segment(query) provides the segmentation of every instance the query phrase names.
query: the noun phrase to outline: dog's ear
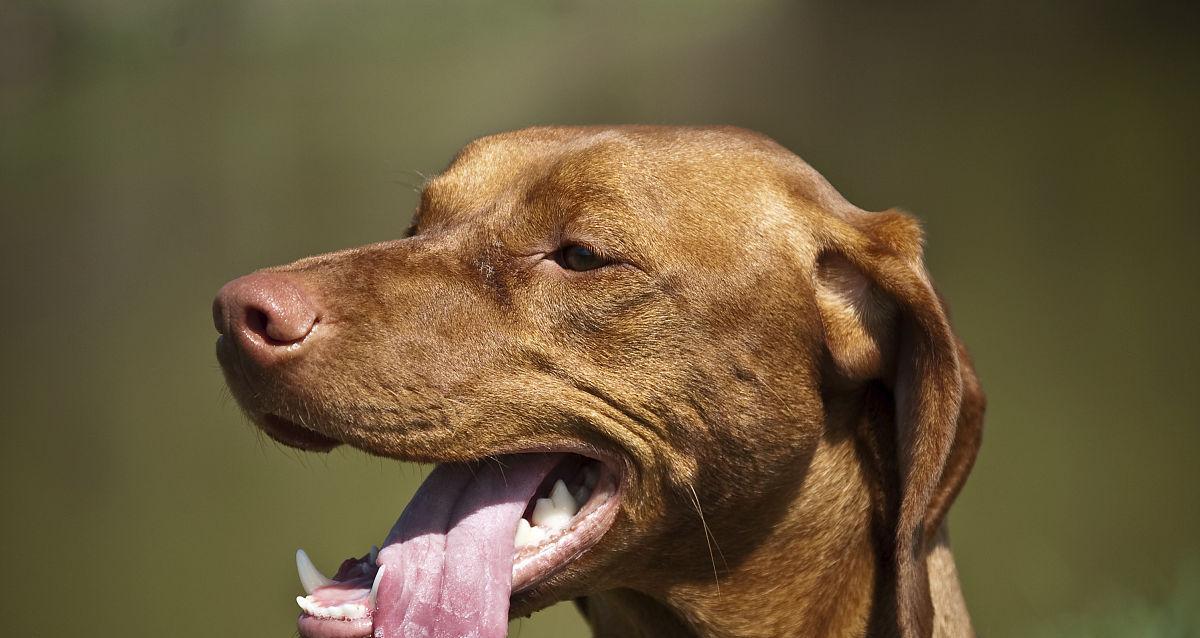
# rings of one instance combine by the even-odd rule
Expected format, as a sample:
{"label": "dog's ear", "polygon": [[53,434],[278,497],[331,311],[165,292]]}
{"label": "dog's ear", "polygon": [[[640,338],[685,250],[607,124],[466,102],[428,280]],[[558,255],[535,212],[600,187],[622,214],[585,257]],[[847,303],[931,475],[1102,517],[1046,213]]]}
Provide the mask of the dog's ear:
{"label": "dog's ear", "polygon": [[925,638],[932,634],[933,611],[926,566],[926,555],[948,509],[968,474],[979,446],[985,399],[964,348],[951,330],[943,302],[936,293],[923,265],[921,232],[915,220],[901,212],[865,213],[855,211],[832,222],[816,264],[816,295],[833,374],[852,383],[877,382],[891,391],[895,439],[879,449],[894,450],[898,505],[894,512],[894,561],[896,621],[901,638]]}

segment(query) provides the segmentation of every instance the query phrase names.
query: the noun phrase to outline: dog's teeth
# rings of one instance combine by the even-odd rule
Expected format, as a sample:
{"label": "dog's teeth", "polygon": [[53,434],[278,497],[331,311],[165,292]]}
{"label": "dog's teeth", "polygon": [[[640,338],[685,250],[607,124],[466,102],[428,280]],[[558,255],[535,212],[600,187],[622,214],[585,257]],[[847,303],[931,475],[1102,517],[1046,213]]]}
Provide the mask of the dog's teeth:
{"label": "dog's teeth", "polygon": [[310,615],[319,617],[324,615],[324,608],[319,605],[311,596],[303,597],[297,596],[296,601],[297,603],[303,611]]}
{"label": "dog's teeth", "polygon": [[[580,504],[562,480],[557,480],[552,488],[549,498],[540,498],[536,500],[530,521],[523,518],[519,521],[514,539],[515,547],[520,548],[541,543],[553,532],[565,529],[569,526],[571,519],[579,512]],[[586,492],[586,487],[580,489]]]}
{"label": "dog's teeth", "polygon": [[369,563],[374,566],[377,562],[379,552],[379,548],[373,544],[369,552]]}
{"label": "dog's teeth", "polygon": [[547,498],[540,498],[535,501],[535,505],[531,517],[531,523],[536,526],[543,526],[547,518],[552,514],[557,512],[552,500]]}
{"label": "dog's teeth", "polygon": [[296,563],[300,581],[306,593],[311,594],[317,589],[332,584],[334,581],[326,577],[317,569],[303,549],[298,549],[296,553]]}
{"label": "dog's teeth", "polygon": [[567,527],[573,514],[570,509],[565,509],[557,507],[552,500],[548,499],[537,499],[532,516],[532,523],[537,526],[556,531]]}
{"label": "dog's teeth", "polygon": [[343,618],[349,620],[353,620],[362,618],[366,616],[368,611],[364,605],[356,603],[347,603],[342,605],[341,613]]}
{"label": "dog's teeth", "polygon": [[525,518],[521,518],[518,522],[514,537],[514,544],[518,549],[528,544],[527,542],[531,528],[529,523]]}
{"label": "dog's teeth", "polygon": [[550,498],[556,509],[563,511],[569,511],[571,516],[578,512],[579,505],[569,491],[565,484],[562,480],[558,480],[554,485],[550,494]]}
{"label": "dog's teeth", "polygon": [[369,596],[369,600],[372,607],[375,607],[379,585],[386,567],[381,565],[374,578]]}
{"label": "dog's teeth", "polygon": [[539,544],[546,536],[546,531],[538,527],[531,526],[528,520],[523,518],[519,520],[517,529],[514,540],[514,544],[517,549]]}
{"label": "dog's teeth", "polygon": [[311,596],[305,597],[296,596],[297,605],[308,615],[320,618],[352,620],[366,617],[369,612],[367,607],[359,603],[346,603],[338,605],[323,606]]}

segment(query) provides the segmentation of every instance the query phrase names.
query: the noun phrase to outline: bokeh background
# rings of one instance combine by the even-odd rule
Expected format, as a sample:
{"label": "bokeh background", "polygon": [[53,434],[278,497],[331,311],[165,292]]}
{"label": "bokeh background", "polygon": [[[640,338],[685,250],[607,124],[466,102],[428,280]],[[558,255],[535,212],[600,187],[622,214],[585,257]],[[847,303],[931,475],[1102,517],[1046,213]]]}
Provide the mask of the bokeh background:
{"label": "bokeh background", "polygon": [[[1200,423],[1197,417],[1200,63],[1197,11],[1182,3],[936,3],[905,7],[859,2],[357,2],[172,0],[145,4],[113,0],[66,3],[1,0],[0,5],[0,282],[3,300],[0,549],[7,576],[0,588],[0,633],[11,636],[287,636],[295,630],[293,549],[302,545],[326,568],[379,540],[426,471],[343,451],[324,457],[291,452],[254,433],[231,402],[214,359],[209,301],[222,282],[255,268],[402,234],[423,177],[439,171],[462,144],[482,134],[542,123],[731,123],[763,131],[799,153],[863,208],[905,207],[925,220],[928,262],[976,359],[991,401],[983,454],[951,517],[957,558],[975,624],[984,636],[1200,636]],[[513,625],[523,638],[585,635],[573,609],[562,605]]]}

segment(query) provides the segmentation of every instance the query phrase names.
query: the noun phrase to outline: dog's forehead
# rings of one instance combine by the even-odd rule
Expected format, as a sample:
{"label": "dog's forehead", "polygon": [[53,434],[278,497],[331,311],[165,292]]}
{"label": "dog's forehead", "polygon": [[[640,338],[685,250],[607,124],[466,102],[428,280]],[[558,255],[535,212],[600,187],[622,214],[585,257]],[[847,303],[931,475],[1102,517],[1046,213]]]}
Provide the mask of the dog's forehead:
{"label": "dog's forehead", "polygon": [[560,139],[548,139],[530,136],[500,136],[478,140],[465,148],[446,171],[427,185],[423,200],[424,214],[439,215],[494,209],[502,206],[521,207],[549,203],[560,209],[585,204],[600,206],[613,203],[636,191],[640,176],[630,168],[639,163],[640,148],[625,141],[604,136],[590,136]]}
{"label": "dog's forehead", "polygon": [[764,137],[737,129],[707,129],[668,127],[554,128],[529,129],[482,138],[464,147],[446,171],[426,184],[419,212],[423,222],[437,225],[465,217],[477,218],[482,211],[494,220],[508,222],[514,213],[526,221],[554,223],[592,210],[611,216],[649,214],[659,219],[677,212],[685,215],[702,209],[725,224],[738,212],[738,203],[774,194],[787,194],[787,166],[796,157]]}

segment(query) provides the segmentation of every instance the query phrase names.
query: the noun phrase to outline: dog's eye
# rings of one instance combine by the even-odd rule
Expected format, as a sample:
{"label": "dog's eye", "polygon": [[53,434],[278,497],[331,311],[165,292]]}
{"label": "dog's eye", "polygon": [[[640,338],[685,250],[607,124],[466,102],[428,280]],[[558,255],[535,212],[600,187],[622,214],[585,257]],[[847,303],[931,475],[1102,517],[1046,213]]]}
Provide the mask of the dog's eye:
{"label": "dog's eye", "polygon": [[589,248],[579,245],[568,245],[559,250],[559,262],[564,268],[575,271],[587,271],[596,269],[609,264],[611,262]]}

